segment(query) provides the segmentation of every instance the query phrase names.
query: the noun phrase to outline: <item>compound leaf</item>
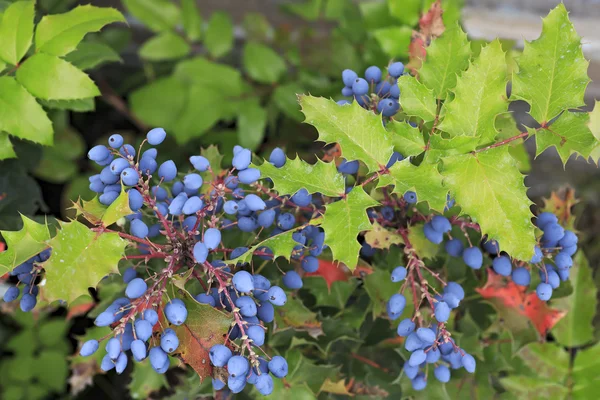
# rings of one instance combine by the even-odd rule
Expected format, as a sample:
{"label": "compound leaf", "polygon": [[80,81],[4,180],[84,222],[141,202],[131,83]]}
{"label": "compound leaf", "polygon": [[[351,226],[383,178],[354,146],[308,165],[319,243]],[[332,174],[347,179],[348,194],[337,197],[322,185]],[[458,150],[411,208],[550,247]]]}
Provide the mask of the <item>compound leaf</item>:
{"label": "compound leaf", "polygon": [[16,72],[16,78],[30,93],[36,97],[46,100],[70,100],[94,97],[100,95],[100,91],[88,75],[68,62],[62,59],[52,55],[41,53],[37,53],[25,61]]}
{"label": "compound leaf", "polygon": [[47,243],[51,236],[47,225],[38,223],[22,215],[23,226],[21,230],[17,231],[0,231],[7,245],[7,249],[0,253],[0,275],[3,275],[42,251],[49,247]]}
{"label": "compound leaf", "polygon": [[60,222],[60,229],[55,237],[51,239],[48,243],[52,250],[51,256],[44,265],[46,273],[46,285],[41,288],[41,295],[47,301],[63,300],[70,303],[82,295],[88,295],[88,287],[95,287],[102,278],[111,273],[118,273],[118,263],[124,253],[127,242],[119,237],[118,233],[106,233],[100,234],[93,231],[83,224],[77,221]]}
{"label": "compound leaf", "polygon": [[388,162],[393,152],[393,144],[389,134],[383,126],[381,117],[363,109],[357,102],[341,106],[332,100],[323,98],[303,95],[299,97],[302,110],[306,117],[305,122],[315,126],[320,134],[318,140],[327,143],[337,142],[340,146],[344,157],[349,160],[360,160],[367,166],[370,172],[377,171]]}
{"label": "compound leaf", "polygon": [[547,149],[553,146],[555,147],[564,165],[572,154],[578,154],[585,158],[589,157],[598,141],[592,133],[588,124],[590,118],[588,113],[575,113],[566,111],[553,123],[549,126],[540,128],[535,134],[536,140],[536,156],[540,154]]}
{"label": "compound leaf", "polygon": [[358,256],[361,246],[357,239],[358,234],[364,231],[372,230],[372,226],[366,213],[367,208],[378,206],[379,203],[369,196],[362,187],[356,186],[350,191],[345,199],[327,205],[321,226],[325,233],[325,239],[331,250],[333,255],[333,259],[344,263],[349,269],[354,270],[357,264]]}
{"label": "compound leaf", "polygon": [[380,176],[378,187],[382,187],[390,185],[394,185],[393,192],[402,195],[408,191],[412,191],[416,193],[418,201],[426,201],[432,209],[443,212],[446,205],[448,189],[442,185],[442,177],[438,171],[436,164],[423,162],[420,166],[416,166],[410,163],[408,159],[395,163],[390,169],[390,174]]}
{"label": "compound leaf", "polygon": [[437,128],[448,133],[451,137],[458,136],[469,136],[479,138],[472,140],[473,150],[478,143],[487,143],[493,141],[497,133],[495,126],[496,116],[507,111],[508,105],[506,94],[507,75],[506,70],[505,55],[499,41],[495,40],[483,48],[479,56],[459,78],[453,91],[455,95],[452,100],[444,104],[444,118]]}
{"label": "compound leaf", "polygon": [[23,58],[30,46],[32,41],[34,25],[35,7],[35,1],[17,1],[9,6],[0,17],[0,59],[12,65],[16,65]]}
{"label": "compound leaf", "polygon": [[52,123],[40,105],[36,102],[35,98],[12,77],[0,77],[0,131],[5,131],[17,137],[30,140],[45,145],[53,145],[53,130]]}
{"label": "compound leaf", "polygon": [[435,120],[437,109],[436,100],[433,95],[433,91],[413,77],[405,74],[398,79],[398,85],[402,94],[402,109],[408,116],[416,116],[420,118],[425,122],[429,122]]}
{"label": "compound leaf", "polygon": [[584,57],[581,45],[581,38],[577,33],[569,20],[567,10],[561,2],[557,7],[553,9],[543,21],[542,33],[538,39],[525,43],[523,52],[517,61],[519,70],[513,77],[511,97],[528,102],[531,106],[530,113],[535,120],[540,123],[548,122],[564,110],[583,106],[586,87],[590,80],[587,74],[588,62]]}
{"label": "compound leaf", "polygon": [[87,33],[96,32],[106,25],[115,22],[125,22],[125,18],[118,10],[107,7],[96,7],[88,4],[88,5],[79,6],[66,13],[61,14],[47,15],[42,18],[36,28],[35,39],[37,52],[38,51],[57,56],[63,56],[73,51],[81,41]]}
{"label": "compound leaf", "polygon": [[507,147],[497,147],[480,153],[451,156],[443,159],[444,168],[441,173],[444,178],[444,185],[450,190],[450,194],[462,208],[462,212],[471,216],[480,226],[482,234],[488,234],[491,239],[498,240],[501,250],[520,260],[530,260],[533,255],[533,251],[536,241],[533,225],[531,221],[532,214],[529,208],[532,203],[527,196],[523,175],[519,172],[516,162],[508,152]]}
{"label": "compound leaf", "polygon": [[426,59],[419,71],[419,80],[427,87],[433,91],[434,96],[438,99],[445,100],[449,90],[455,87],[458,75],[468,67],[471,54],[471,48],[467,36],[457,24],[454,28],[448,29],[427,48],[427,54]]}
{"label": "compound leaf", "polygon": [[334,162],[326,163],[318,159],[315,164],[310,164],[297,157],[294,159],[288,159],[283,167],[277,168],[272,164],[266,160],[262,165],[255,167],[261,171],[262,178],[270,178],[273,182],[273,189],[278,191],[281,195],[288,194],[292,195],[304,187],[310,194],[318,192],[331,197],[336,197],[342,195],[345,190],[345,181],[343,175],[338,172]]}

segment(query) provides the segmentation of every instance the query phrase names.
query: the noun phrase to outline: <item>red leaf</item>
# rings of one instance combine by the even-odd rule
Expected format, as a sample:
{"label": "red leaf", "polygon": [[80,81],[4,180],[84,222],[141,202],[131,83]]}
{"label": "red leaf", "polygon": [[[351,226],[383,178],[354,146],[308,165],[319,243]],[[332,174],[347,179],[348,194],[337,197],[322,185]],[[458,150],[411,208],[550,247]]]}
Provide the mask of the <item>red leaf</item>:
{"label": "red leaf", "polygon": [[349,278],[349,273],[347,269],[339,264],[329,261],[323,260],[319,260],[319,268],[316,272],[310,273],[306,273],[305,276],[320,276],[326,280],[328,288],[331,289],[332,282],[339,281],[347,281]]}
{"label": "red leaf", "polygon": [[543,337],[567,312],[549,307],[547,303],[540,300],[537,296],[535,292],[528,292],[526,287],[520,286],[511,281],[507,281],[501,276],[495,273],[491,270],[488,270],[488,279],[484,287],[475,289],[485,299],[495,298],[500,300],[505,307],[513,309],[518,313],[528,318],[536,328]]}
{"label": "red leaf", "polygon": [[69,307],[66,319],[69,320],[73,318],[87,313],[90,309],[94,307],[95,303],[91,300],[90,301],[74,305]]}
{"label": "red leaf", "polygon": [[411,42],[409,46],[409,62],[408,67],[415,73],[420,67],[426,56],[426,49],[430,44],[432,40],[438,37],[444,32],[445,28],[442,17],[443,12],[440,0],[433,3],[427,13],[421,16],[419,23],[419,31],[414,30],[411,36]]}

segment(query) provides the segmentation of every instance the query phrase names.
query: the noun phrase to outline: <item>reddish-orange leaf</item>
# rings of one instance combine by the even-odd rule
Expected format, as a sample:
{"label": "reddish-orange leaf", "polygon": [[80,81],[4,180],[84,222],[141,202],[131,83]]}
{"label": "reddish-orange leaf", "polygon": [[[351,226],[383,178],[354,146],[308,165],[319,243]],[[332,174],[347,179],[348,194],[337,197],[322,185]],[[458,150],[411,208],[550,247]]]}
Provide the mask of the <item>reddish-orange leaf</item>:
{"label": "reddish-orange leaf", "polygon": [[74,305],[69,307],[66,319],[69,320],[75,317],[80,316],[87,313],[90,309],[94,307],[95,303],[91,300],[85,302]]}
{"label": "reddish-orange leaf", "polygon": [[485,299],[495,298],[500,300],[505,307],[513,309],[518,313],[528,318],[543,337],[567,312],[549,307],[547,303],[539,300],[535,292],[528,292],[526,287],[520,286],[508,280],[488,269],[488,279],[484,287],[475,289]]}
{"label": "reddish-orange leaf", "polygon": [[332,282],[339,281],[347,281],[350,275],[349,271],[343,265],[329,261],[323,260],[319,260],[319,268],[316,272],[310,273],[306,273],[305,276],[320,276],[326,280],[328,288],[331,289]]}
{"label": "reddish-orange leaf", "polygon": [[414,30],[411,36],[411,42],[409,46],[409,61],[408,68],[412,70],[415,74],[420,67],[426,56],[426,49],[430,44],[432,40],[438,37],[444,32],[445,28],[442,17],[443,12],[440,0],[433,3],[427,13],[421,16],[419,23],[419,31]]}

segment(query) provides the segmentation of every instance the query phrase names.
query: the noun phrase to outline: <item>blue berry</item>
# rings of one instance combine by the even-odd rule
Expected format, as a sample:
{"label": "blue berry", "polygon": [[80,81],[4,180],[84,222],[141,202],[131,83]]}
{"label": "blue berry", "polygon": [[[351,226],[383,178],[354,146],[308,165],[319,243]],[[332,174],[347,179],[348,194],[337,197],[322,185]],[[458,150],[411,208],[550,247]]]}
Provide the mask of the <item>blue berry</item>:
{"label": "blue berry", "polygon": [[342,72],[342,80],[345,86],[347,87],[351,87],[354,83],[355,81],[358,77],[357,73],[349,69],[347,69]]}
{"label": "blue berry", "polygon": [[167,353],[172,353],[178,348],[179,344],[179,340],[175,332],[171,329],[166,329],[161,336],[160,347]]}
{"label": "blue berry", "polygon": [[407,319],[402,320],[398,326],[397,329],[397,334],[400,336],[405,337],[414,332],[415,328],[415,323],[409,318],[405,318]]}
{"label": "blue berry", "polygon": [[84,357],[89,356],[95,353],[99,347],[99,344],[97,340],[92,339],[85,342],[82,346],[80,350],[79,354]]}
{"label": "blue berry", "polygon": [[404,64],[401,62],[395,62],[388,66],[388,73],[391,77],[396,78],[400,77],[403,74],[404,70]]}
{"label": "blue berry", "polygon": [[445,322],[449,319],[450,315],[450,308],[447,303],[443,302],[445,301],[441,301],[436,303],[434,309],[434,313],[435,317],[438,322]]}
{"label": "blue berry", "polygon": [[283,357],[279,356],[274,356],[268,364],[268,368],[271,373],[276,377],[281,379],[287,376],[288,370],[288,366],[287,362]]}
{"label": "blue berry", "polygon": [[365,78],[368,82],[377,83],[381,80],[382,76],[382,72],[380,68],[376,66],[371,66],[366,69],[365,74]]}
{"label": "blue berry", "polygon": [[391,281],[394,282],[399,282],[405,279],[407,274],[407,272],[406,268],[402,266],[397,266],[392,272],[391,277]]}
{"label": "blue berry", "polygon": [[203,242],[197,242],[194,246],[193,251],[193,255],[196,262],[200,264],[204,263],[207,259],[209,250]]}
{"label": "blue berry", "polygon": [[278,286],[272,286],[268,291],[267,293],[268,301],[272,303],[273,305],[278,306],[284,306],[287,301],[287,297],[284,291]]}
{"label": "blue berry", "polygon": [[294,290],[302,288],[303,284],[302,280],[299,274],[294,271],[289,271],[284,275],[282,280],[284,285],[290,289]]}
{"label": "blue berry", "polygon": [[515,268],[512,272],[511,277],[514,283],[521,286],[527,286],[530,284],[531,278],[530,271],[525,268],[523,268],[519,267],[521,268]]}
{"label": "blue berry", "polygon": [[483,255],[481,251],[478,247],[470,247],[465,249],[463,253],[463,259],[466,265],[474,269],[480,269],[482,265],[483,261]]}
{"label": "blue berry", "polygon": [[506,256],[499,256],[494,259],[492,263],[493,270],[498,274],[504,276],[510,276],[512,269],[512,264],[510,258]]}
{"label": "blue berry", "polygon": [[116,149],[120,148],[123,144],[124,140],[122,136],[118,134],[114,134],[109,137],[108,142],[109,146],[114,149]]}
{"label": "blue berry", "polygon": [[463,243],[459,240],[461,239],[453,238],[445,243],[445,249],[448,254],[454,257],[461,257],[464,248]]}
{"label": "blue berry", "polygon": [[169,302],[165,305],[164,312],[166,317],[169,322],[173,324],[178,326],[183,324],[187,318],[188,312],[186,307],[182,300],[178,299],[174,299]]}
{"label": "blue berry", "polygon": [[161,164],[158,170],[158,176],[165,182],[169,182],[175,179],[177,175],[177,168],[175,164],[172,160],[168,160]]}
{"label": "blue berry", "polygon": [[202,177],[198,174],[193,173],[185,176],[183,180],[184,187],[189,190],[196,191],[202,186],[203,182],[203,181]]}
{"label": "blue berry", "polygon": [[438,365],[434,370],[434,375],[437,380],[443,383],[445,383],[449,382],[451,375],[449,368],[445,365]]}
{"label": "blue berry", "polygon": [[132,235],[142,239],[148,236],[149,230],[148,226],[141,220],[139,219],[133,219],[135,220],[131,221],[130,230]]}
{"label": "blue berry", "polygon": [[162,128],[154,128],[147,133],[147,137],[148,143],[154,146],[162,143],[166,137],[166,133],[164,129]]}
{"label": "blue berry", "polygon": [[145,359],[147,355],[147,350],[144,341],[143,341],[139,339],[135,339],[131,344],[131,351],[135,361],[139,362]]}
{"label": "blue berry", "polygon": [[269,158],[269,162],[275,166],[276,168],[280,168],[284,166],[286,162],[286,156],[283,150],[277,147],[278,148],[273,149],[271,153]]}
{"label": "blue berry", "polygon": [[360,96],[365,95],[368,93],[369,89],[369,85],[367,81],[365,79],[361,78],[357,78],[352,84],[352,89],[355,95]]}
{"label": "blue berry", "polygon": [[141,278],[136,278],[131,280],[125,289],[125,293],[127,297],[131,299],[135,299],[141,297],[146,291],[148,287],[145,281]]}
{"label": "blue berry", "polygon": [[258,169],[252,168],[248,168],[238,173],[238,178],[241,183],[246,184],[251,184],[257,181],[260,177],[260,172]]}
{"label": "blue berry", "polygon": [[250,166],[252,154],[250,150],[246,149],[242,149],[234,155],[232,162],[233,167],[241,171],[246,169]]}

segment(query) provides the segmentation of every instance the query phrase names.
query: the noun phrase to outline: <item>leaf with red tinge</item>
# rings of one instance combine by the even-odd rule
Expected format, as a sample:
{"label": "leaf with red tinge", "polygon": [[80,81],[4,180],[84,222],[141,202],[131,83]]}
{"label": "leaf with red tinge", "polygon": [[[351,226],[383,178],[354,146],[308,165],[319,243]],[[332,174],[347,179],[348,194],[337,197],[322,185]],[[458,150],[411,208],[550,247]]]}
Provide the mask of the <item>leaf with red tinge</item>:
{"label": "leaf with red tinge", "polygon": [[233,320],[230,314],[224,312],[216,309],[208,305],[198,303],[186,290],[176,289],[177,296],[183,300],[188,311],[188,316],[186,322],[179,326],[171,326],[175,331],[180,342],[177,352],[185,363],[192,367],[199,376],[201,381],[205,378],[212,376],[212,367],[209,358],[209,351],[212,346],[216,344],[224,344],[224,338]]}
{"label": "leaf with red tinge", "polygon": [[347,270],[342,264],[330,261],[323,260],[319,260],[319,268],[317,271],[310,273],[306,273],[305,276],[321,276],[327,283],[329,291],[333,282],[338,281],[347,281],[350,275]]}
{"label": "leaf with red tinge", "polygon": [[540,300],[535,292],[527,292],[527,288],[522,286],[516,285],[513,281],[508,282],[501,276],[488,269],[488,279],[484,287],[475,289],[484,299],[496,299],[500,300],[498,306],[502,306],[513,310],[519,314],[528,318],[538,331],[543,337],[567,312],[549,307],[547,303]]}
{"label": "leaf with red tinge", "polygon": [[85,314],[93,308],[95,304],[95,302],[88,298],[84,297],[80,297],[81,301],[76,300],[74,304],[70,305],[66,318],[67,320],[71,320],[72,318],[80,316]]}
{"label": "leaf with red tinge", "polygon": [[409,46],[409,62],[408,67],[414,71],[418,70],[426,56],[426,48],[428,47],[432,40],[438,37],[444,32],[445,28],[444,23],[442,18],[443,12],[440,0],[435,1],[427,12],[419,18],[419,31],[414,30],[411,37],[411,42]]}

